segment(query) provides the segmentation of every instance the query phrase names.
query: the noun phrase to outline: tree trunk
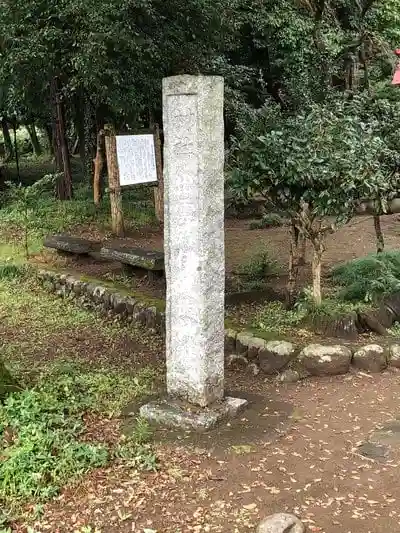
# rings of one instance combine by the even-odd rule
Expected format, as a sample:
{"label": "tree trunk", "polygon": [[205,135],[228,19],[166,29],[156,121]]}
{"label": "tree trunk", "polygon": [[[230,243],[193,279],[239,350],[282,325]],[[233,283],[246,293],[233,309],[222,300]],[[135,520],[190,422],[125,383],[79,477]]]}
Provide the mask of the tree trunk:
{"label": "tree trunk", "polygon": [[297,243],[298,235],[298,230],[292,222],[290,233],[290,245],[289,266],[287,288],[287,302],[288,306],[292,306],[294,302],[294,297],[295,293],[298,274],[299,257],[297,254],[298,247]]}
{"label": "tree trunk", "polygon": [[[96,155],[97,133],[101,128],[97,128],[96,123],[96,114],[93,105],[86,96],[82,104],[83,108],[83,144],[80,149],[81,158],[85,165],[84,170],[85,177],[92,186],[93,184],[93,161]],[[80,131],[80,135],[82,135],[82,131]]]}
{"label": "tree trunk", "polygon": [[299,235],[297,249],[298,261],[298,265],[305,265],[306,263],[306,239],[304,235],[300,234]]}
{"label": "tree trunk", "polygon": [[113,127],[108,125],[109,126],[105,126],[105,142],[108,174],[110,197],[111,210],[112,230],[114,234],[120,237],[124,237],[124,225],[122,205],[122,200],[117,159],[116,144],[115,132]]}
{"label": "tree trunk", "polygon": [[39,157],[42,153],[42,148],[40,144],[39,138],[38,138],[36,130],[35,125],[33,122],[31,125],[27,125],[27,130],[29,134],[34,154]]}
{"label": "tree trunk", "polygon": [[53,129],[51,125],[49,124],[45,124],[44,129],[47,137],[49,154],[53,157],[55,156],[54,147]]}
{"label": "tree trunk", "polygon": [[94,172],[93,187],[94,203],[97,208],[100,204],[102,195],[101,178],[105,160],[105,145],[104,130],[100,130],[97,137],[97,145],[96,156],[94,162]]}
{"label": "tree trunk", "polygon": [[321,277],[322,255],[322,251],[319,246],[313,243],[314,249],[313,254],[312,267],[313,289],[313,301],[316,306],[320,306],[322,302],[321,283]]}
{"label": "tree trunk", "polygon": [[162,150],[159,125],[155,123],[155,131],[154,135],[155,149],[156,165],[158,182],[158,186],[154,188],[154,194],[155,212],[156,218],[161,225],[164,221],[164,188],[163,173]]}
{"label": "tree trunk", "polygon": [[57,122],[55,118],[51,126],[51,130],[52,140],[51,144],[52,148],[52,151],[54,155],[54,160],[57,173],[62,173],[63,167],[61,147],[59,143],[59,138],[58,133]]}
{"label": "tree trunk", "polygon": [[76,129],[79,154],[81,162],[82,168],[86,171],[86,161],[85,138],[85,103],[84,98],[81,92],[75,97],[75,129]]}
{"label": "tree trunk", "polygon": [[56,128],[57,146],[61,152],[63,171],[63,179],[59,180],[57,187],[57,193],[60,200],[68,200],[72,198],[72,175],[69,150],[66,135],[63,103],[60,97],[57,79],[54,79],[52,84],[55,107],[56,123]]}
{"label": "tree trunk", "polygon": [[8,124],[6,119],[3,118],[1,121],[1,125],[3,134],[5,149],[5,159],[8,160],[13,158],[14,156],[14,151],[10,133]]}
{"label": "tree trunk", "polygon": [[376,236],[376,246],[377,252],[378,254],[383,252],[384,250],[384,238],[381,227],[380,216],[378,215],[374,215],[373,220],[374,218],[374,225]]}

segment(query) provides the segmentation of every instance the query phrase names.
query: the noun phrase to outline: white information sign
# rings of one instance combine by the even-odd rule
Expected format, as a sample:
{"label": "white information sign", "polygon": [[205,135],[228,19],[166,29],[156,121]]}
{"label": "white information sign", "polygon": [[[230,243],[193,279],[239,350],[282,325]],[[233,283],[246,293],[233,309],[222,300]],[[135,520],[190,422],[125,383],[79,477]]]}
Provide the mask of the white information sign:
{"label": "white information sign", "polygon": [[154,138],[153,134],[142,134],[140,135],[126,135],[116,136],[116,145],[120,184],[122,186],[130,185],[153,182],[157,182],[157,174],[155,153]]}

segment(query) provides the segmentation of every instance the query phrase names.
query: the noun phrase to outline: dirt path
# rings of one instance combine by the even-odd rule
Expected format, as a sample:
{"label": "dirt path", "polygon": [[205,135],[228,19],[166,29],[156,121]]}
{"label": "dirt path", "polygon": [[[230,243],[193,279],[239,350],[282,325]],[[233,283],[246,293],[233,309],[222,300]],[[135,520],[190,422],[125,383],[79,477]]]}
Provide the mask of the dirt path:
{"label": "dirt path", "polygon": [[[289,511],[297,514],[309,525],[309,531],[328,533],[384,533],[400,531],[400,437],[387,457],[375,460],[361,456],[357,447],[379,426],[396,418],[400,399],[400,370],[391,369],[379,375],[356,373],[338,377],[310,379],[297,384],[278,385],[272,381],[231,372],[227,376],[226,388],[229,393],[250,398],[251,406],[242,416],[208,435],[195,438],[182,435],[156,434],[159,468],[156,473],[139,473],[132,467],[114,465],[93,472],[73,486],[66,488],[58,498],[44,506],[29,508],[29,526],[35,513],[40,515],[33,531],[57,533],[204,533],[254,533],[254,527],[263,516],[278,511]],[[125,372],[135,372],[144,365],[150,364],[164,375],[163,363],[164,351],[161,340],[135,327],[114,325],[42,292],[33,286],[30,291],[16,284],[9,288],[3,284],[0,296],[2,355],[8,361],[20,361],[27,370],[55,359],[72,359],[96,366],[117,366]],[[99,433],[108,434],[108,422],[105,418],[97,427]],[[19,523],[12,531],[27,533],[27,524]],[[109,424],[113,433],[119,428],[113,419]],[[81,530],[84,525],[93,529]]]}
{"label": "dirt path", "polygon": [[259,434],[232,435],[231,447],[226,447],[226,438],[219,441],[217,432],[207,450],[169,443],[157,445],[162,467],[158,473],[140,475],[128,470],[107,469],[95,472],[79,485],[67,491],[55,502],[47,506],[42,520],[37,525],[40,531],[64,532],[73,531],[83,524],[97,526],[101,532],[181,533],[186,532],[244,533],[250,531],[263,516],[280,510],[297,513],[309,526],[309,530],[327,533],[382,533],[400,531],[400,499],[399,450],[394,449],[384,462],[375,461],[357,454],[356,447],[380,423],[391,420],[396,416],[400,393],[400,374],[392,370],[381,375],[371,376],[357,374],[327,379],[310,380],[298,385],[277,386],[273,383],[243,379],[239,384],[232,374],[228,383],[237,389],[254,390],[265,400],[264,410],[260,410],[259,417],[265,416],[271,403],[278,400],[294,407],[289,419],[290,427],[283,431],[288,413],[280,412],[275,420],[276,426],[262,438]]}
{"label": "dirt path", "polygon": [[[228,219],[225,224],[226,258],[227,270],[231,271],[241,264],[245,258],[249,258],[262,249],[267,249],[281,264],[286,265],[289,254],[289,239],[288,226],[258,230],[249,230],[252,221]],[[348,225],[341,228],[335,233],[327,237],[327,249],[323,259],[324,267],[329,267],[340,262],[360,257],[375,251],[375,235],[372,217],[362,216],[354,218]],[[157,250],[163,250],[163,236],[161,231],[149,228],[133,231],[123,242],[127,245]],[[400,248],[400,223],[398,215],[381,216],[381,223],[387,250]],[[92,235],[103,239],[104,234],[93,232],[93,228],[89,233],[82,229],[82,234]]]}

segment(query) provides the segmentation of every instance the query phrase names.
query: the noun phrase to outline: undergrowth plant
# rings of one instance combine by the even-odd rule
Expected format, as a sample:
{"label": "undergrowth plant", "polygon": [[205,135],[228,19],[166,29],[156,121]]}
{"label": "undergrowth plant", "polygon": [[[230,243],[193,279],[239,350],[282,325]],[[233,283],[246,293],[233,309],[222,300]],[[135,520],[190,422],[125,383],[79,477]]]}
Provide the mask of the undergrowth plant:
{"label": "undergrowth plant", "polygon": [[269,277],[277,275],[280,270],[277,261],[273,258],[268,250],[264,249],[259,252],[242,263],[238,269],[237,273],[242,278],[242,282],[245,288],[252,289],[262,288]]}
{"label": "undergrowth plant", "polygon": [[279,214],[275,213],[268,213],[263,216],[261,220],[252,222],[250,225],[250,229],[254,230],[259,229],[264,229],[274,227],[278,227],[283,226],[285,222],[283,218]]}
{"label": "undergrowth plant", "polygon": [[64,484],[84,474],[91,468],[105,466],[112,458],[125,462],[129,467],[153,470],[157,467],[156,458],[148,443],[152,434],[145,422],[139,418],[130,438],[122,438],[113,445],[95,442],[85,435],[85,413],[96,413],[104,418],[118,415],[129,398],[149,392],[151,374],[147,370],[134,377],[125,377],[109,371],[86,371],[77,364],[71,364],[54,365],[40,374],[35,382],[22,391],[10,394],[0,407],[0,499],[3,509],[12,508],[21,503],[32,501],[44,501],[58,493]]}
{"label": "undergrowth plant", "polygon": [[[26,186],[8,182],[8,188],[2,198],[2,209],[0,209],[0,231],[4,237],[8,237],[22,239],[25,251],[29,248],[29,236],[31,241],[35,237],[39,241],[47,234],[71,231],[80,226],[94,226],[106,229],[109,227],[110,211],[110,205],[108,195],[104,198],[100,206],[96,207],[92,200],[92,191],[87,185],[80,183],[74,184],[74,198],[70,201],[60,201],[54,197],[54,184],[59,174],[46,176],[30,185]],[[125,191],[123,195],[124,213],[128,225],[135,227],[151,224],[154,220],[154,209],[146,191],[138,188],[138,190]]]}
{"label": "undergrowth plant", "polygon": [[376,302],[384,296],[394,292],[400,290],[400,251],[391,251],[378,254],[372,254],[366,257],[356,259],[334,267],[331,274],[332,280],[340,288],[339,293],[339,297],[345,301],[355,301]]}
{"label": "undergrowth plant", "polygon": [[15,221],[17,228],[21,231],[23,240],[23,246],[26,258],[29,258],[29,234],[37,228],[37,222],[35,212],[38,203],[42,195],[50,189],[53,189],[56,182],[60,175],[58,174],[51,174],[45,176],[31,185],[24,187],[21,183],[17,185],[12,182],[7,182],[8,190],[8,198],[14,207],[17,216]]}
{"label": "undergrowth plant", "polygon": [[286,308],[282,302],[277,301],[273,302],[269,302],[262,307],[256,315],[253,326],[258,329],[265,332],[270,333],[284,334],[296,327],[302,322],[306,313],[295,309],[289,310]]}

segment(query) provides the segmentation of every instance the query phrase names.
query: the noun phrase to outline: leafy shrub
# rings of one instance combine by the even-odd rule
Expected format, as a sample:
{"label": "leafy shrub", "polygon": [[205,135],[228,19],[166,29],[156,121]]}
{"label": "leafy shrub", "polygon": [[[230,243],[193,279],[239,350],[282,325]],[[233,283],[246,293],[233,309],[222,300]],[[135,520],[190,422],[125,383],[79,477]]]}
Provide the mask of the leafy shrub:
{"label": "leafy shrub", "polygon": [[6,281],[24,278],[26,276],[28,269],[26,265],[17,264],[11,263],[0,263],[0,280],[8,280]]}
{"label": "leafy shrub", "polygon": [[297,310],[287,310],[282,302],[276,301],[278,302],[270,302],[263,306],[263,307],[257,314],[253,326],[265,332],[274,332],[282,334],[299,325],[303,321],[305,314],[304,312]]}
{"label": "leafy shrub", "polygon": [[[5,232],[15,228],[20,230],[28,227],[30,233],[40,236],[50,233],[62,232],[66,230],[71,231],[79,225],[96,223],[105,226],[109,223],[110,215],[109,195],[105,195],[101,205],[98,209],[93,202],[91,187],[77,183],[74,188],[74,198],[70,201],[66,202],[54,199],[54,176],[46,176],[29,187],[24,187],[13,184],[10,185],[2,200],[3,207],[0,211],[0,227],[3,227]],[[139,226],[151,223],[154,219],[154,209],[150,200],[146,198],[147,191],[139,190],[123,192],[124,214],[127,221],[131,220],[133,225]]]}
{"label": "leafy shrub", "polygon": [[247,278],[247,280],[255,282],[259,281],[263,281],[269,276],[275,275],[280,271],[276,260],[272,258],[268,250],[264,250],[259,252],[241,265],[238,271],[238,274]]}
{"label": "leafy shrub", "polygon": [[361,301],[374,302],[386,295],[394,292],[400,290],[400,252],[396,251],[392,251],[379,254],[374,254],[339,265],[332,270],[332,279],[341,289],[338,296],[345,301]]}
{"label": "leafy shrub", "polygon": [[284,220],[279,214],[275,213],[269,213],[265,214],[261,220],[252,222],[250,225],[250,230],[264,229],[272,227],[279,227],[284,225]]}

